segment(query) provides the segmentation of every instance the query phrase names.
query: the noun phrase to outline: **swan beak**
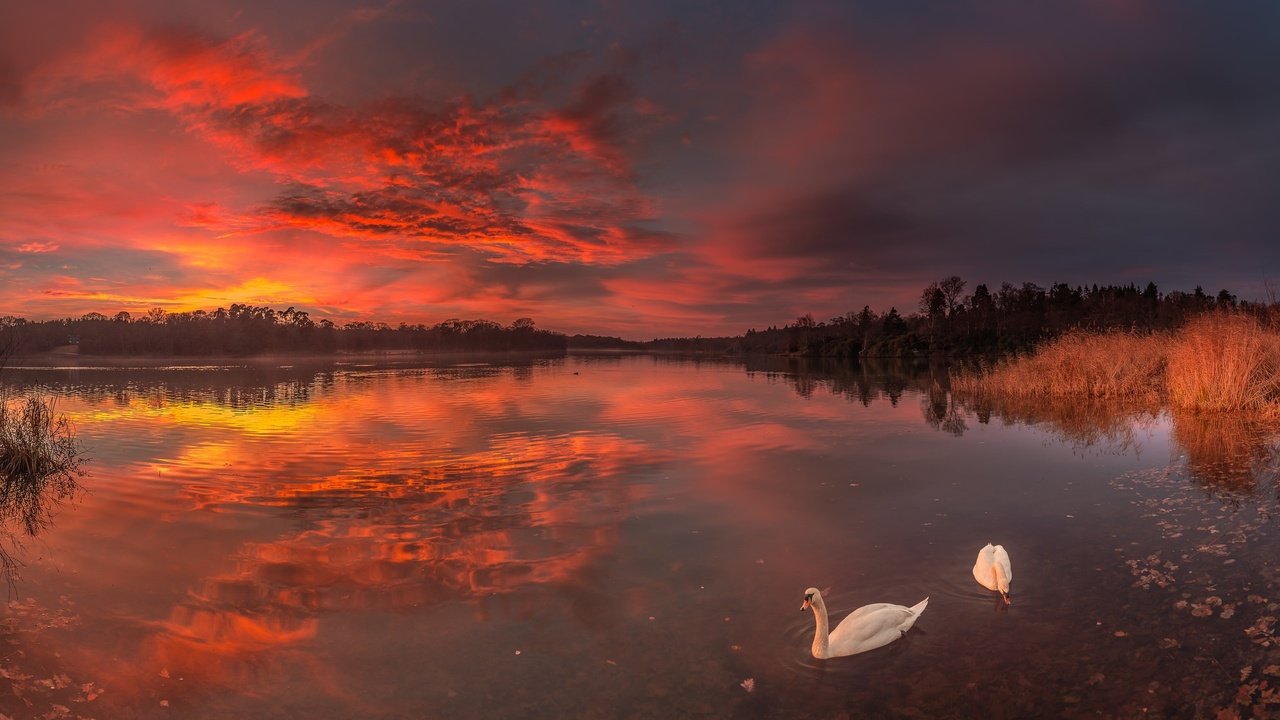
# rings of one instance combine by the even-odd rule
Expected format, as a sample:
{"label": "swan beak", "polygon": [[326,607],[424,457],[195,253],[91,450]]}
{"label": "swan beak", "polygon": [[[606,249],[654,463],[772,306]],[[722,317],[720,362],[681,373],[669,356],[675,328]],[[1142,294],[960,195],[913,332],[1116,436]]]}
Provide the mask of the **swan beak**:
{"label": "swan beak", "polygon": [[803,602],[801,608],[800,608],[802,612],[810,608],[811,602],[807,597]]}
{"label": "swan beak", "polygon": [[1005,605],[1011,605],[1011,595],[1008,593],[1002,593],[1002,597]]}

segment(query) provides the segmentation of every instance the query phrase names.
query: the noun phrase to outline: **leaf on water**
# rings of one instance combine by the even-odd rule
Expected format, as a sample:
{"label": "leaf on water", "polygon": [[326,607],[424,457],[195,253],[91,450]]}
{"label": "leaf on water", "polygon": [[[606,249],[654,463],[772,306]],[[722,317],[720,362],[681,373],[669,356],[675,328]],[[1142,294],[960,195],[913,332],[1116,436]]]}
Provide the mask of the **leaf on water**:
{"label": "leaf on water", "polygon": [[169,707],[169,701],[165,699],[161,699],[159,703],[161,707]]}
{"label": "leaf on water", "polygon": [[160,677],[166,678],[166,679],[170,678],[170,674],[167,668],[162,668],[159,673]]}
{"label": "leaf on water", "polygon": [[1227,605],[1221,610],[1220,617],[1223,619],[1230,619],[1235,613],[1235,605]]}
{"label": "leaf on water", "polygon": [[1240,681],[1245,682],[1251,675],[1253,670],[1253,666],[1247,666],[1242,668],[1240,672]]}
{"label": "leaf on water", "polygon": [[1123,637],[1128,636],[1126,632],[1121,630],[1117,630],[1112,634],[1116,637]]}
{"label": "leaf on water", "polygon": [[1273,664],[1265,667],[1263,673],[1268,675],[1275,676],[1280,676],[1280,665]]}
{"label": "leaf on water", "polygon": [[746,692],[750,693],[754,691],[755,683],[753,678],[747,678],[739,684]]}

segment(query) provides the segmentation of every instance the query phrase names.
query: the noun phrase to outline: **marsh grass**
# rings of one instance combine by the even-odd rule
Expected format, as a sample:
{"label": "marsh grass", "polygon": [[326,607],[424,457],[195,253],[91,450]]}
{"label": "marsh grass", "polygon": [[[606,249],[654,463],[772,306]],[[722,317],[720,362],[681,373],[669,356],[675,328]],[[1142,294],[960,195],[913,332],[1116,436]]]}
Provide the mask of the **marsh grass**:
{"label": "marsh grass", "polygon": [[1251,316],[1223,313],[1212,313],[1193,320],[1178,332],[1168,350],[1166,385],[1169,404],[1176,408],[1198,411],[1236,411],[1280,417],[1280,335]]}
{"label": "marsh grass", "polygon": [[1260,417],[1280,418],[1280,333],[1248,314],[1223,312],[1202,315],[1173,333],[1094,332],[1074,331],[1045,344],[1034,354],[1001,362],[991,367],[955,374],[950,387],[962,397],[983,399],[1040,398],[1113,399],[1143,402],[1159,401],[1176,410],[1196,412],[1241,412]]}
{"label": "marsh grass", "polygon": [[[19,547],[25,537],[33,537],[50,524],[54,507],[73,497],[79,487],[78,479],[82,475],[81,460],[74,431],[66,417],[56,413],[53,400],[38,396],[11,397],[0,395],[0,527],[10,547]],[[0,569],[11,583],[18,561],[0,545]]]}
{"label": "marsh grass", "polygon": [[1007,398],[1060,398],[1152,400],[1160,397],[1165,361],[1166,336],[1123,332],[1093,333],[1076,330],[1044,344],[1035,353],[1001,362],[989,368],[959,373],[951,378],[951,389],[962,395]]}

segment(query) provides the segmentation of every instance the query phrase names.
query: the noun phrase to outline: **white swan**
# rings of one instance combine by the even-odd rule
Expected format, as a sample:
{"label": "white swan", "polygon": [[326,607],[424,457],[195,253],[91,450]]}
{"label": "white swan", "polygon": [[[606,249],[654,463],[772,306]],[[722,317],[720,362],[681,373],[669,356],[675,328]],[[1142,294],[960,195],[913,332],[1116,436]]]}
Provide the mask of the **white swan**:
{"label": "white swan", "polygon": [[812,608],[815,616],[816,630],[811,652],[815,658],[822,659],[852,655],[881,647],[903,636],[913,625],[927,606],[928,598],[910,608],[900,605],[885,603],[870,604],[859,608],[844,618],[834,630],[828,633],[828,614],[820,591],[813,587],[806,589],[801,611]]}
{"label": "white swan", "polygon": [[972,571],[975,578],[978,582],[989,590],[1000,592],[1006,604],[1011,604],[1011,598],[1009,588],[1013,578],[1010,558],[1003,546],[987,543],[978,553],[976,561]]}

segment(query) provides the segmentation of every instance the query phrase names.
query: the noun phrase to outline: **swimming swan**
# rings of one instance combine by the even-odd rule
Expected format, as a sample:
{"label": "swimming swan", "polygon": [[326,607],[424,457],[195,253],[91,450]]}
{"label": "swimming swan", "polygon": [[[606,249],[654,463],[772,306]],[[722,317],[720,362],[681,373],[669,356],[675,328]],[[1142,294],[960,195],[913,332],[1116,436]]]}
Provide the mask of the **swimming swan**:
{"label": "swimming swan", "polygon": [[857,609],[843,619],[835,629],[828,634],[828,615],[820,590],[811,587],[806,590],[801,610],[813,608],[816,624],[816,632],[812,647],[812,653],[815,658],[822,659],[852,655],[881,647],[903,636],[913,625],[927,606],[928,598],[910,608],[904,606],[886,603],[870,604]]}
{"label": "swimming swan", "polygon": [[977,582],[990,590],[1000,592],[1006,604],[1011,604],[1011,598],[1009,588],[1013,578],[1010,558],[1003,546],[988,544],[979,551],[972,573]]}

